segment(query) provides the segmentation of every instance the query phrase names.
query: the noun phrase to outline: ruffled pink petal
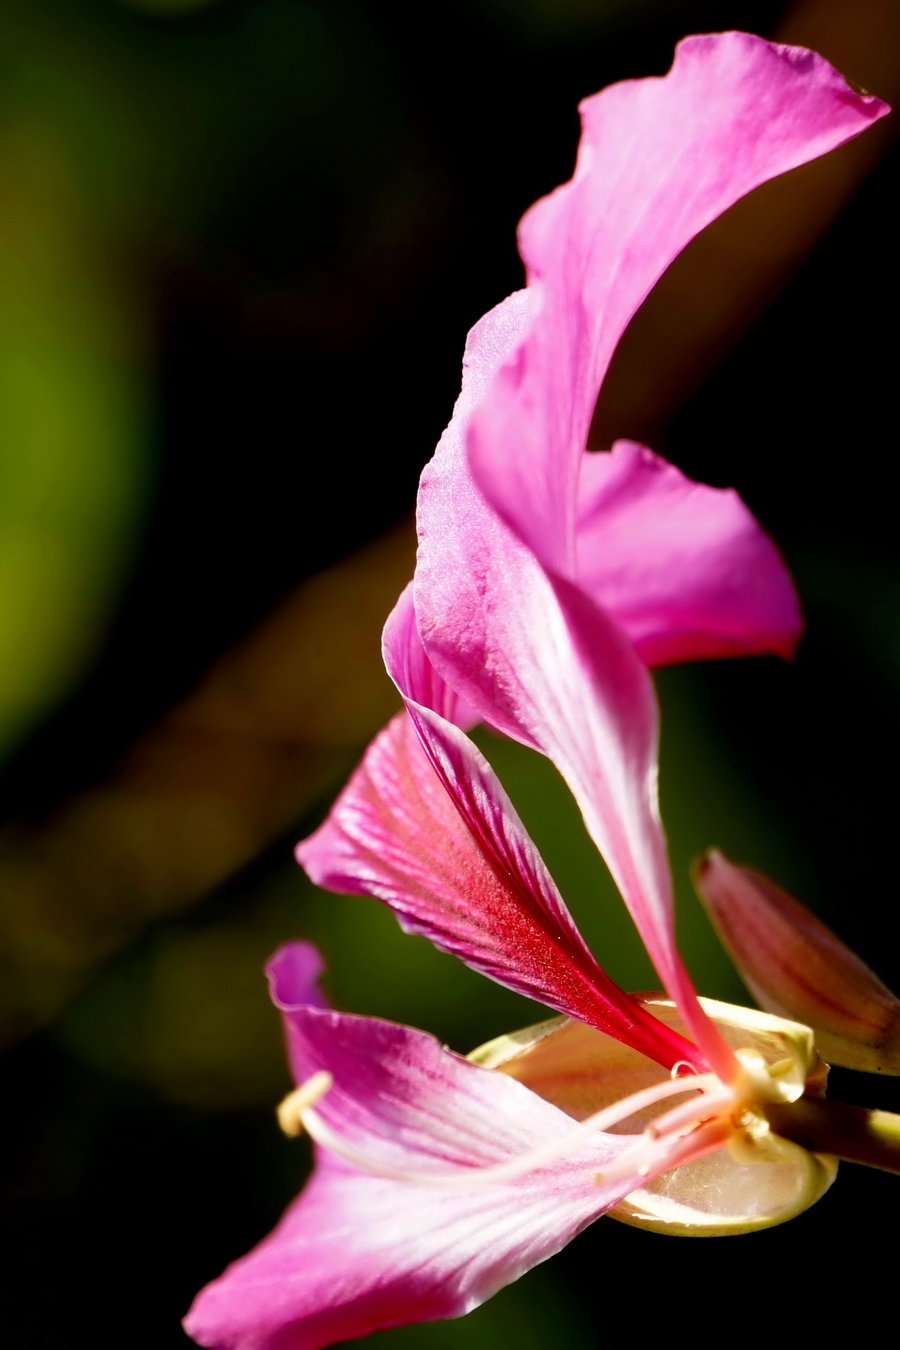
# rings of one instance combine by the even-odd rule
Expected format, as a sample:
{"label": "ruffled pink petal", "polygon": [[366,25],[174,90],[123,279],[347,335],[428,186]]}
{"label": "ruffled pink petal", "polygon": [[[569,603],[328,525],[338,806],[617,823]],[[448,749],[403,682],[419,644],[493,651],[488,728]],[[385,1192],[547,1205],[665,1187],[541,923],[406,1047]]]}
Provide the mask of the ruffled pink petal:
{"label": "ruffled pink petal", "polygon": [[499,370],[469,424],[469,445],[475,477],[492,503],[548,567],[573,576],[577,480],[598,391],[613,352],[630,319],[671,261],[698,232],[754,187],[843,143],[888,110],[878,99],[854,92],[823,58],[805,50],[774,45],[747,33],[725,33],[684,39],[667,77],[619,83],[584,101],[581,108],[583,133],[573,180],[537,203],[522,220],[518,240],[533,298],[529,330]]}
{"label": "ruffled pink petal", "polygon": [[733,490],[716,489],[692,481],[643,446],[622,441],[611,452],[585,455],[580,477],[577,528],[577,581],[623,627],[644,663],[651,667],[704,657],[723,657],[771,652],[790,657],[803,627],[795,591],[777,549]]}
{"label": "ruffled pink petal", "polygon": [[[388,1180],[360,1172],[320,1152],[313,1180],[267,1239],[200,1293],[185,1321],[187,1331],[199,1344],[219,1350],[310,1350],[389,1326],[461,1315],[559,1249],[635,1185],[635,1176],[612,1185],[597,1184],[593,1176],[628,1145],[625,1137],[597,1134],[575,1141],[570,1155],[514,1181],[452,1191]],[[304,1074],[323,1069],[334,1075],[334,1084],[317,1105],[317,1113],[344,1137],[386,1163],[416,1171],[464,1172],[513,1158],[576,1128],[575,1121],[513,1080],[459,1058],[425,1034],[393,1024],[295,1005],[287,962],[288,947],[272,963],[273,994],[304,1053]]]}

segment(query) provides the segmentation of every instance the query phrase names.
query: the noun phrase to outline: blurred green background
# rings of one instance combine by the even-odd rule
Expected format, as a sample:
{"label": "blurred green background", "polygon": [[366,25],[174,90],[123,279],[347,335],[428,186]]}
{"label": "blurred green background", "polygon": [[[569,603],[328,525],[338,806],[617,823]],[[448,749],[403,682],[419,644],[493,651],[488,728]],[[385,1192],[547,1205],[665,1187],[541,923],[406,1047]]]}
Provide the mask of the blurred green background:
{"label": "blurred green background", "polygon": [[[421,1025],[462,1051],[541,1013],[401,932],[377,903],[317,893],[292,862],[292,847],[314,824],[395,701],[378,659],[379,626],[412,565],[410,515],[417,477],[451,411],[466,328],[520,280],[513,228],[526,205],[570,174],[580,98],[614,79],[663,72],[680,35],[732,26],[829,40],[835,5],[627,0],[469,0],[434,11],[362,0],[5,0],[0,22],[0,852],[5,1217],[15,1233],[0,1321],[11,1350],[53,1350],[77,1337],[101,1350],[186,1347],[178,1322],[196,1289],[265,1233],[300,1184],[308,1153],[278,1135],[272,1108],[288,1086],[277,1020],[267,1000],[261,965],[278,942],[301,935],[321,945],[338,1005]],[[689,889],[689,859],[711,843],[770,872],[829,919],[890,983],[900,984],[895,918],[898,543],[893,485],[896,280],[888,132],[842,188],[807,180],[820,221],[732,259],[711,284],[702,257],[650,336],[612,391],[597,433],[644,435],[692,476],[737,487],[781,544],[801,590],[809,629],[794,664],[762,660],[662,672],[662,790],[687,960],[702,993],[744,998]],[[874,1224],[898,1182],[845,1167],[832,1194],[788,1229],[710,1243],[677,1242],[600,1222],[569,1249],[464,1321],[380,1334],[384,1347],[602,1345],[655,1332],[667,1315],[700,1317],[708,1290],[727,1286],[734,1323],[776,1318],[782,1335],[813,1335],[891,1269]],[[649,988],[655,981],[570,802],[542,761],[482,736],[597,955],[622,985]],[[864,4],[826,54],[874,92],[890,95],[883,6]],[[641,388],[688,325],[734,287],[737,311],[657,406]],[[890,1084],[834,1075],[834,1095],[900,1107]],[[798,1251],[822,1272],[822,1291],[797,1280]],[[638,1271],[648,1296],[635,1308],[623,1272]]]}

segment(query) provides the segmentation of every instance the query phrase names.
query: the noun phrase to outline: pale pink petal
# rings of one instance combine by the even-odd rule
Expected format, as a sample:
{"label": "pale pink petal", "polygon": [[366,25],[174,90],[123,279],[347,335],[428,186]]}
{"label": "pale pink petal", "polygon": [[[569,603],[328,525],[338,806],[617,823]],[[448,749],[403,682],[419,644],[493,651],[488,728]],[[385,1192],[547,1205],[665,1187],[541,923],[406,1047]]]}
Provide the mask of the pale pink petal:
{"label": "pale pink petal", "polygon": [[631,317],[672,260],[701,229],[754,187],[843,143],[888,110],[878,99],[854,92],[823,58],[802,49],[776,46],[750,34],[726,33],[684,39],[667,77],[619,83],[584,101],[581,108],[583,133],[573,180],[537,203],[522,220],[518,240],[533,298],[529,331],[496,375],[469,423],[469,445],[475,477],[492,503],[548,567],[572,576],[577,480],[598,391],[613,352]]}
{"label": "pale pink petal", "polygon": [[185,1320],[185,1329],[200,1345],[217,1350],[313,1350],[391,1327],[462,1316],[561,1248],[610,1205],[584,1169],[556,1187],[511,1186],[461,1194],[427,1190],[355,1172],[333,1159],[320,1159],[313,1177],[270,1236],[201,1292]]}
{"label": "pale pink petal", "polygon": [[[597,1134],[575,1140],[569,1157],[512,1181],[452,1191],[394,1181],[359,1172],[320,1152],[314,1179],[268,1238],[199,1294],[186,1320],[186,1329],[200,1344],[218,1350],[310,1350],[385,1327],[461,1315],[559,1249],[636,1184],[634,1177],[610,1186],[596,1183],[595,1173],[621,1153],[628,1139]],[[329,1071],[335,1083],[315,1108],[332,1128],[379,1160],[415,1171],[464,1172],[516,1157],[577,1128],[572,1119],[513,1080],[457,1057],[426,1034],[392,1024],[293,1005],[284,948],[272,964],[273,992],[305,1055],[304,1072]]]}
{"label": "pale pink petal", "polygon": [[772,652],[790,657],[803,627],[794,588],[776,548],[733,490],[712,488],[686,479],[679,470],[640,445],[622,441],[611,452],[585,455],[580,478],[577,529],[577,581],[625,630],[642,660],[651,667],[692,659]]}
{"label": "pale pink petal", "polygon": [[341,892],[374,896],[389,905],[406,931],[420,934],[481,972],[516,991],[620,1037],[667,1067],[689,1054],[691,1048],[657,1022],[605,976],[588,951],[534,845],[486,761],[462,732],[414,702],[411,706],[439,763],[435,769],[407,712],[399,714],[377,737],[319,830],[297,848],[297,858],[318,885]]}

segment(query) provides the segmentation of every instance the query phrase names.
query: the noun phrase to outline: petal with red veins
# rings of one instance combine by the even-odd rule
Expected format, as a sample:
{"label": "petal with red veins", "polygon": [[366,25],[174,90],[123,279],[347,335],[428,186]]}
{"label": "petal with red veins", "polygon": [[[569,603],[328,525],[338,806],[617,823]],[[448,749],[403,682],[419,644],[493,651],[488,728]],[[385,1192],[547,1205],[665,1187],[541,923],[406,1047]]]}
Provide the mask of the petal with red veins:
{"label": "petal with red veins", "polygon": [[535,847],[489,765],[463,733],[430,711],[411,703],[413,714],[429,740],[430,758],[409,715],[401,713],[378,735],[321,828],[297,848],[297,857],[315,883],[340,892],[371,895],[389,905],[406,931],[422,935],[484,974],[518,992],[621,1037],[668,1067],[691,1050],[608,979],[591,956]]}

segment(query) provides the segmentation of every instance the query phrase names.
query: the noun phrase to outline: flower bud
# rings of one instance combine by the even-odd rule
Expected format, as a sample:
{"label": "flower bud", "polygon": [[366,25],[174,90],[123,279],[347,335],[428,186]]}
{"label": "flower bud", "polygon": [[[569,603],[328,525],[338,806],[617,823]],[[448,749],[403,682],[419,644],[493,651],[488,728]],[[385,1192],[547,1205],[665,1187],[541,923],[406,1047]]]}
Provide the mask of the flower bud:
{"label": "flower bud", "polygon": [[900,1074],[900,1001],[822,922],[764,875],[731,862],[716,850],[710,850],[694,867],[696,889],[721,940],[755,999],[769,1012],[803,1022],[814,1030],[818,1051],[828,1063],[870,1072]]}

